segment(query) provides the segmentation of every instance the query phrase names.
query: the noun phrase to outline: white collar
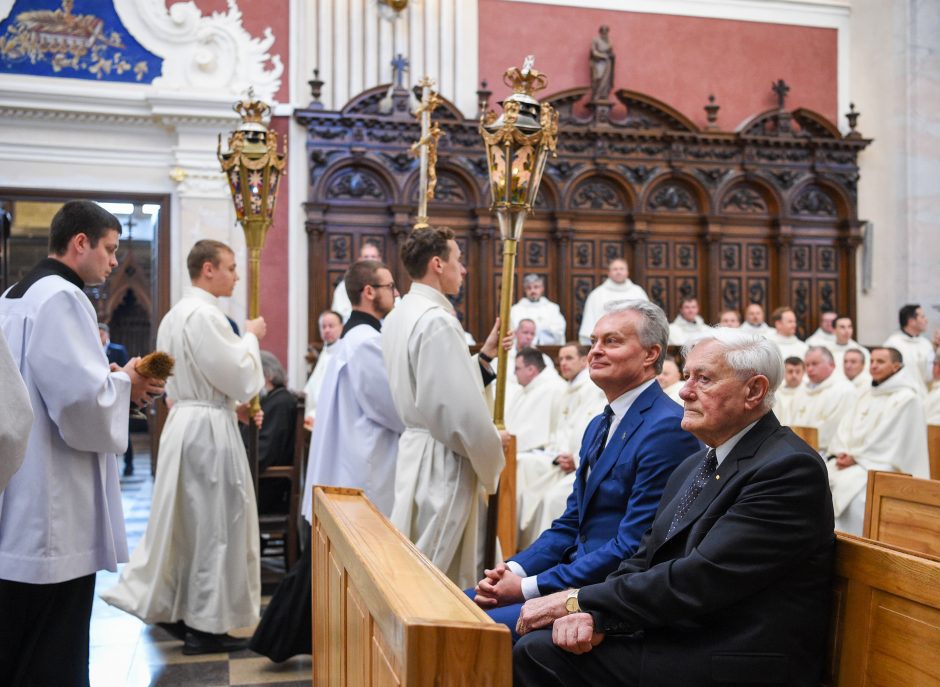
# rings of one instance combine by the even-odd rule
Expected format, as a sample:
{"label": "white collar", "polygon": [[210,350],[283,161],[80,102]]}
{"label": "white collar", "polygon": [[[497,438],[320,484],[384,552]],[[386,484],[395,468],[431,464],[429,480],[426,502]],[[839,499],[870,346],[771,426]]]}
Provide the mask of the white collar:
{"label": "white collar", "polygon": [[629,390],[609,403],[614,413],[617,422],[624,417],[632,406],[636,399],[650,386],[657,381],[655,377]]}
{"label": "white collar", "polygon": [[759,420],[756,420],[745,427],[729,439],[719,446],[715,448],[717,462],[719,466],[730,453],[744,436],[746,434],[756,425]]}

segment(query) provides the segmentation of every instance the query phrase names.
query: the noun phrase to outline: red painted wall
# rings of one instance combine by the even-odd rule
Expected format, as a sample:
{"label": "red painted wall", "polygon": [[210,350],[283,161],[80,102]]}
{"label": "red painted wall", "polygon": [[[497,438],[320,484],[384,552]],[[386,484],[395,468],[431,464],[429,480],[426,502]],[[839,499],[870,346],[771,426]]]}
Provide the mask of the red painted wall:
{"label": "red painted wall", "polygon": [[703,107],[712,93],[720,106],[718,126],[731,132],[752,115],[777,106],[770,84],[781,77],[791,86],[786,108],[807,107],[835,121],[837,114],[837,39],[836,30],[748,22],[565,7],[498,0],[479,0],[480,34],[480,79],[486,79],[494,93],[491,103],[510,92],[502,83],[502,73],[510,66],[520,66],[526,54],[535,54],[535,67],[547,75],[550,83],[543,95],[590,85],[589,54],[591,41],[602,24],[608,25],[615,55],[614,91],[623,88],[646,93],[676,108],[701,127],[707,123]]}

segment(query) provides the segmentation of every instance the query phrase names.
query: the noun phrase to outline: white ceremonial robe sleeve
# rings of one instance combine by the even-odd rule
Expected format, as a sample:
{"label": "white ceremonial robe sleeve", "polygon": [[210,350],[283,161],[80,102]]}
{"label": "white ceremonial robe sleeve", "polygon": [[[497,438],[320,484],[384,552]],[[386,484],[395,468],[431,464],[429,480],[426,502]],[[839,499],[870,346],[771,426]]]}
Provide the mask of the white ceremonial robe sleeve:
{"label": "white ceremonial robe sleeve", "polygon": [[223,317],[207,318],[207,327],[192,328],[191,341],[194,366],[198,367],[213,386],[227,396],[243,402],[248,400],[258,393],[264,385],[264,379],[260,361],[259,341],[253,333],[247,333],[241,338],[237,337]]}
{"label": "white ceremonial robe sleeve", "polygon": [[[481,485],[488,494],[495,493],[504,462],[501,442],[481,391],[480,371],[476,359],[468,355],[454,356],[453,351],[467,350],[456,329],[448,326],[444,320],[436,320],[425,332],[415,360],[415,400],[418,411],[426,419],[432,436],[452,451],[468,458]],[[422,356],[429,351],[446,352],[447,358],[436,359],[432,356]]]}
{"label": "white ceremonial robe sleeve", "polygon": [[394,406],[382,355],[379,336],[364,342],[356,349],[355,361],[349,361],[346,366],[351,380],[351,389],[361,409],[368,419],[399,434],[403,432],[405,427]]}
{"label": "white ceremonial robe sleeve", "polygon": [[13,359],[2,331],[0,331],[0,494],[4,490],[13,474],[19,469],[25,455],[33,419],[33,415],[28,392],[19,371],[18,366]]}
{"label": "white ceremonial robe sleeve", "polygon": [[[124,372],[110,372],[96,333],[92,337],[87,330],[95,318],[89,302],[83,293],[63,290],[49,297],[36,319],[31,339],[42,344],[30,346],[26,360],[31,377],[43,400],[49,417],[56,426],[64,442],[73,449],[97,453],[122,453],[127,449],[131,385],[129,377]],[[69,356],[63,356],[60,349],[64,345],[69,347]]]}

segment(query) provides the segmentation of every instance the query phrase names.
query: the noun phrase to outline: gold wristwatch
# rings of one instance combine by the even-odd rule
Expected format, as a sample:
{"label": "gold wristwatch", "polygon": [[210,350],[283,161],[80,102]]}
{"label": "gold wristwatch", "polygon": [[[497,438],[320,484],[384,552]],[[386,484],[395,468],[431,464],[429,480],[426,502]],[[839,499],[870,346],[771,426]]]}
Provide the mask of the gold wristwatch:
{"label": "gold wristwatch", "polygon": [[579,589],[575,589],[570,591],[566,599],[565,605],[566,609],[569,614],[581,612],[582,610],[578,602],[578,595]]}

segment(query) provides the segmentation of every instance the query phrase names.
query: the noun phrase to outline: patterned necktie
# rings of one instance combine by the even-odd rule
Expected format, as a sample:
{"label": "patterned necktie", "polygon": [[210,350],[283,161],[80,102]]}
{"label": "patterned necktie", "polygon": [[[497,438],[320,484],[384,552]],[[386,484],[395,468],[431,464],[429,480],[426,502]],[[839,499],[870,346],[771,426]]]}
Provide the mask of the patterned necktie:
{"label": "patterned necktie", "polygon": [[686,515],[708,481],[716,471],[718,467],[716,449],[709,448],[706,455],[687,490],[683,495],[676,510],[667,533],[667,537],[671,535],[678,525]]}
{"label": "patterned necktie", "polygon": [[603,419],[599,425],[593,441],[587,453],[588,466],[592,470],[604,450],[607,436],[611,426],[614,413],[610,405],[606,405],[603,411]]}

